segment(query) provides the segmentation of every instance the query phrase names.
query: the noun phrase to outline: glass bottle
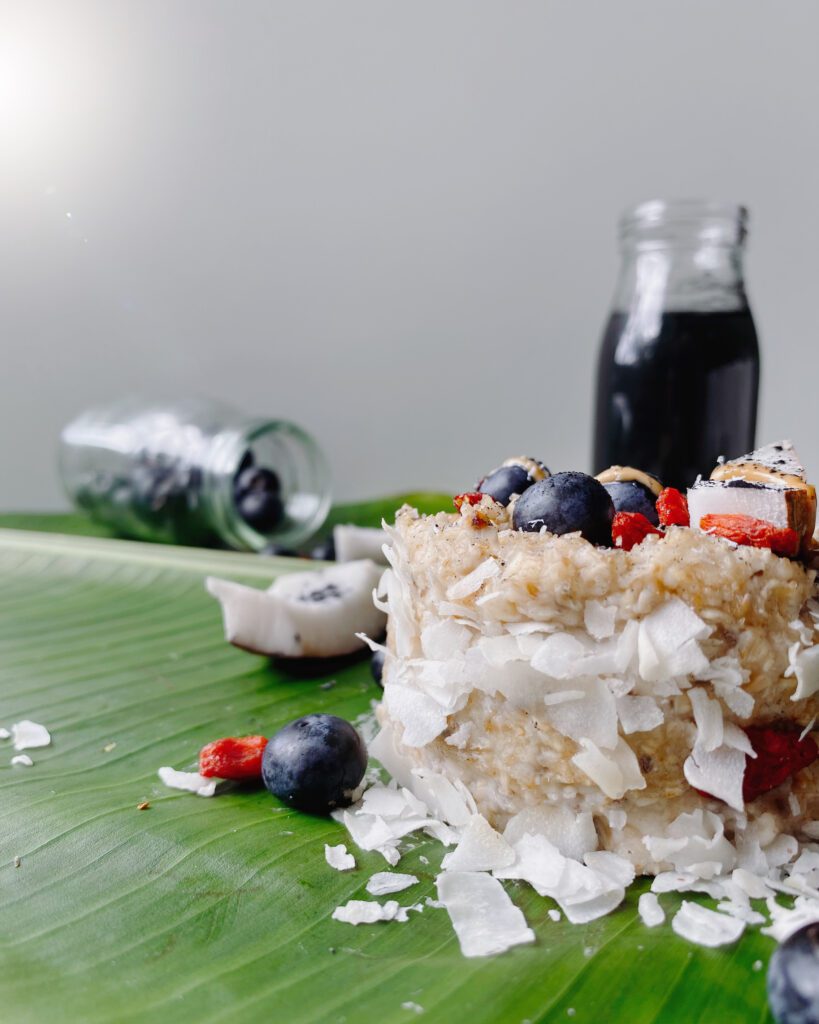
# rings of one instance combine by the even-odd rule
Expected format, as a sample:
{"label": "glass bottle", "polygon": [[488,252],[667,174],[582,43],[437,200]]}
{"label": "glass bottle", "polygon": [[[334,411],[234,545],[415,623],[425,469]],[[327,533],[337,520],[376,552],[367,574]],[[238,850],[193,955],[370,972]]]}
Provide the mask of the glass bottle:
{"label": "glass bottle", "polygon": [[330,506],[330,476],[325,458],[313,439],[299,427],[286,421],[249,417],[215,401],[198,399],[165,404],[130,398],[110,406],[86,411],[65,427],[60,438],[59,463],[63,484],[72,501],[96,520],[124,535],[144,540],[193,545],[225,545],[239,549],[260,550],[273,543],[289,547],[306,539],[322,525]]}
{"label": "glass bottle", "polygon": [[744,285],[743,256],[748,211],[740,205],[702,201],[652,201],[641,204],[621,217],[619,228],[622,262],[611,315],[604,333],[598,366],[593,471],[599,472],[611,465],[629,465],[654,474],[666,485],[683,488],[693,483],[698,474],[709,475],[720,455],[731,459],[754,449],[759,378],[758,340]]}

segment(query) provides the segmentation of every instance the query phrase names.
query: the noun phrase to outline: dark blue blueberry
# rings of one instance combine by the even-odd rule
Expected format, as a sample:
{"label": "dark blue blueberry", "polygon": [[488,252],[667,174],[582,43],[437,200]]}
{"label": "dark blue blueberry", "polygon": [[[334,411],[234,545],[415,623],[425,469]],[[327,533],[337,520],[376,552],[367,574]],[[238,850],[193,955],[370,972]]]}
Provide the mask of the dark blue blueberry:
{"label": "dark blue blueberry", "polygon": [[310,553],[310,557],[315,560],[328,561],[334,561],[336,557],[335,547],[333,535],[330,534],[311,549]]}
{"label": "dark blue blueberry", "polygon": [[237,499],[237,508],[240,515],[245,522],[259,533],[266,534],[274,530],[282,521],[284,514],[284,505],[278,493],[270,493],[262,491],[250,491]]}
{"label": "dark blue blueberry", "polygon": [[250,493],[278,494],[282,488],[278,475],[273,471],[264,467],[251,466],[240,471],[236,476],[234,482],[234,495],[237,500]]}
{"label": "dark blue blueberry", "polygon": [[383,682],[382,680],[385,657],[385,651],[379,648],[373,652],[371,660],[371,672],[374,680],[383,690]]}
{"label": "dark blue blueberry", "polygon": [[611,545],[611,525],[615,512],[613,501],[604,486],[593,477],[581,472],[563,472],[549,477],[531,486],[516,502],[513,513],[513,524],[517,530],[536,532],[544,527],[553,534],[561,535],[579,531],[586,540],[601,545]]}
{"label": "dark blue blueberry", "polygon": [[642,484],[635,481],[613,481],[603,485],[612,498],[616,512],[634,512],[643,514],[655,527],[659,525],[659,519],[655,505],[656,497],[653,492]]}
{"label": "dark blue blueberry", "polygon": [[367,764],[367,750],[359,734],[350,723],[333,715],[313,713],[288,724],[270,739],[264,751],[262,762],[262,778],[269,791],[285,803],[300,810],[318,814],[328,814],[333,808],[350,805],[353,792],[362,780]]}
{"label": "dark blue blueberry", "polygon": [[767,977],[768,998],[771,1012],[778,1024],[817,1024],[819,1020],[819,922],[803,927],[784,942],[774,953],[770,961]]}
{"label": "dark blue blueberry", "polygon": [[[520,495],[536,481],[529,471],[523,464],[514,463],[496,468],[480,481],[477,486],[478,492],[487,494],[504,506],[508,505],[514,493]],[[538,463],[547,475],[549,471],[542,463]]]}

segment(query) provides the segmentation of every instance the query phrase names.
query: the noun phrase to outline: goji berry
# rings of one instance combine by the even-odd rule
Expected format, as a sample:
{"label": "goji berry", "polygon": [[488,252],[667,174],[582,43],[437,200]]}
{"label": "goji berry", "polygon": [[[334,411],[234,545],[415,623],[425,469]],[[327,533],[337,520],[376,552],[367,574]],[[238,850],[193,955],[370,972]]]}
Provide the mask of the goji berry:
{"label": "goji berry", "polygon": [[690,526],[690,520],[687,497],[675,488],[667,487],[662,490],[656,501],[656,508],[660,523],[664,526]]}
{"label": "goji berry", "polygon": [[655,528],[651,523],[642,513],[632,512],[616,512],[612,522],[612,538],[614,545],[628,551],[641,542],[649,535],[655,535],[662,536],[661,531]]}
{"label": "goji berry", "polygon": [[791,528],[780,528],[767,521],[740,514],[709,514],[702,517],[699,528],[704,531],[730,540],[740,545],[769,549],[778,555],[793,557],[798,553],[800,544],[799,534]]}
{"label": "goji berry", "polygon": [[819,756],[819,749],[810,735],[800,740],[801,728],[797,725],[789,722],[771,726],[747,726],[745,731],[757,756],[753,758],[747,757],[743,786],[743,797],[746,803],[779,786],[795,773],[813,763]]}
{"label": "goji berry", "polygon": [[261,778],[261,766],[263,753],[268,741],[265,736],[247,736],[245,737],[229,737],[216,740],[201,749],[199,757],[199,772],[202,776],[241,781]]}
{"label": "goji berry", "polygon": [[457,510],[460,510],[463,504],[471,505],[478,505],[485,495],[480,492],[466,492],[461,494],[456,495],[453,499],[454,504]]}

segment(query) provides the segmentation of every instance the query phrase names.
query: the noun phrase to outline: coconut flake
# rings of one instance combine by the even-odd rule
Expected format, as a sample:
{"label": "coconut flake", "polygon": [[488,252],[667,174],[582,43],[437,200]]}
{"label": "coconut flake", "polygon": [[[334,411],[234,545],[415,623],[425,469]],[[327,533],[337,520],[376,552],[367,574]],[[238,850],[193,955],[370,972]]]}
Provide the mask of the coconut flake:
{"label": "coconut flake", "polygon": [[645,789],[646,783],[640,771],[637,759],[630,747],[620,737],[614,751],[608,757],[589,739],[582,738],[579,742],[583,750],[570,759],[579,768],[611,799],[617,800],[622,798],[629,789]]}
{"label": "coconut flake", "polygon": [[28,720],[23,720],[12,725],[12,733],[14,749],[19,751],[27,749],[44,747],[50,745],[51,739],[49,731],[41,724]]}
{"label": "coconut flake", "polygon": [[790,649],[790,666],[786,673],[795,675],[797,682],[796,688],[790,699],[794,701],[810,698],[819,690],[819,644],[799,650],[796,644],[798,653]]}
{"label": "coconut flake", "polygon": [[643,892],[638,899],[638,912],[644,924],[650,928],[655,927],[664,923],[666,915],[659,902],[657,895],[652,892]]}
{"label": "coconut flake", "polygon": [[19,755],[16,755],[11,758],[10,764],[13,766],[23,766],[30,767],[34,765],[33,760],[28,755],[23,754]]}
{"label": "coconut flake", "polygon": [[325,853],[325,858],[328,865],[339,871],[346,871],[355,868],[356,864],[355,859],[352,855],[348,853],[345,845],[343,844],[332,846],[326,843],[324,847]]}
{"label": "coconut flake", "polygon": [[449,915],[459,941],[462,954],[468,958],[498,954],[514,946],[535,942],[535,933],[528,927],[520,909],[515,906],[499,881],[487,874],[476,872],[461,872],[447,871],[440,874],[437,880],[437,892]]}
{"label": "coconut flake", "polygon": [[697,747],[707,752],[712,752],[723,744],[723,716],[721,707],[718,701],[710,699],[704,689],[699,687],[692,687],[687,693],[692,709],[698,731],[696,743]]}
{"label": "coconut flake", "polygon": [[598,845],[598,837],[591,812],[575,812],[565,805],[550,806],[544,803],[536,807],[524,809],[510,818],[502,835],[508,844],[514,846],[523,835],[542,835],[564,856],[581,860],[585,854],[596,850]]}
{"label": "coconut flake", "polygon": [[767,927],[761,929],[762,933],[770,936],[780,943],[785,941],[803,926],[819,922],[819,900],[797,895],[792,908],[783,907],[773,898],[767,899],[767,906],[771,919],[771,924]]}
{"label": "coconut flake", "polygon": [[376,901],[349,900],[345,905],[337,907],[331,915],[334,920],[354,925],[375,923],[383,921],[397,921],[404,922],[408,919],[406,909],[401,907],[397,901],[388,901],[382,905]]}
{"label": "coconut flake", "polygon": [[616,698],[617,713],[623,732],[628,735],[633,733],[650,731],[662,725],[664,720],[664,715],[654,698],[649,696],[632,696],[624,695]]}
{"label": "coconut flake", "polygon": [[11,733],[6,728],[0,728],[0,739],[8,739],[11,737]]}
{"label": "coconut flake", "polygon": [[455,850],[444,857],[441,865],[444,871],[459,871],[463,872],[486,871],[506,867],[515,861],[515,852],[508,842],[492,828],[483,816],[475,814],[470,820],[463,832],[459,843]]}
{"label": "coconut flake", "polygon": [[552,908],[547,912],[551,920],[556,923],[561,920],[562,916],[559,910]]}
{"label": "coconut flake", "polygon": [[549,706],[547,712],[549,721],[558,732],[578,742],[585,738],[594,743],[598,748],[611,749],[618,745],[617,719],[617,708],[614,696],[602,680],[594,678],[582,678],[574,681],[573,685],[582,690],[583,698]]}
{"label": "coconut flake", "polygon": [[638,641],[639,671],[642,678],[649,682],[659,682],[665,678],[697,673],[706,668],[709,663],[699,646],[698,641],[707,637],[713,631],[691,608],[678,598],[670,598],[640,622]]}
{"label": "coconut flake", "polygon": [[[680,886],[689,886],[697,878],[709,879],[732,870],[737,860],[737,852],[724,835],[724,821],[714,812],[699,808],[693,812],[681,814],[667,827],[665,836],[643,836],[643,843],[656,861],[670,863],[677,872],[691,876],[670,887],[683,891]],[[653,892],[671,891],[659,888],[659,876],[652,885]]]}
{"label": "coconut flake", "polygon": [[615,605],[607,605],[595,600],[586,601],[584,612],[584,624],[587,631],[597,640],[605,639],[611,637],[614,631],[617,610]]}
{"label": "coconut flake", "polygon": [[744,809],[743,791],[743,783],[746,761],[746,753],[724,744],[712,751],[706,751],[696,743],[691,754],[684,763],[683,770],[686,779],[692,787],[724,801],[739,812]]}
{"label": "coconut flake", "polygon": [[486,581],[500,574],[501,568],[496,559],[489,557],[472,571],[448,588],[446,595],[449,601],[460,601],[476,592]]}
{"label": "coconut flake", "polygon": [[386,532],[381,528],[372,528],[357,526],[353,524],[338,524],[333,529],[333,540],[335,551],[335,561],[343,563],[363,559],[370,559],[379,564],[386,564],[386,559],[383,550],[384,544],[390,542]]}
{"label": "coconut flake", "polygon": [[216,786],[218,780],[213,778],[206,778],[198,773],[178,771],[171,767],[160,767],[158,771],[159,778],[167,787],[194,793],[203,797],[213,797]]}
{"label": "coconut flake", "polygon": [[389,715],[403,725],[402,743],[409,747],[423,747],[439,736],[447,726],[447,712],[436,700],[419,690],[394,683],[385,690],[384,705]]}
{"label": "coconut flake", "polygon": [[389,872],[380,872],[372,875],[366,885],[367,892],[374,896],[386,895],[402,891],[418,883],[418,879],[415,875]]}
{"label": "coconut flake", "polygon": [[718,912],[710,910],[698,904],[688,901],[684,901],[672,920],[672,927],[676,934],[690,942],[709,947],[716,947],[732,943],[738,940],[745,928],[745,922]]}

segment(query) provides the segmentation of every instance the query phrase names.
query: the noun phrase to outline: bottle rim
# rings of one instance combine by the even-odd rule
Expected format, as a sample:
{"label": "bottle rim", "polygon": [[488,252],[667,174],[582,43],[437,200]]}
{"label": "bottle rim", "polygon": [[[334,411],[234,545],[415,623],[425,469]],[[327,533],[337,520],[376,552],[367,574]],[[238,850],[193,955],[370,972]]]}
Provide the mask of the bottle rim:
{"label": "bottle rim", "polygon": [[689,198],[685,199],[655,199],[642,202],[624,211],[619,220],[618,229],[621,242],[656,247],[689,243],[695,245],[707,244],[730,246],[742,246],[747,236],[749,213],[746,205],[735,202]]}

